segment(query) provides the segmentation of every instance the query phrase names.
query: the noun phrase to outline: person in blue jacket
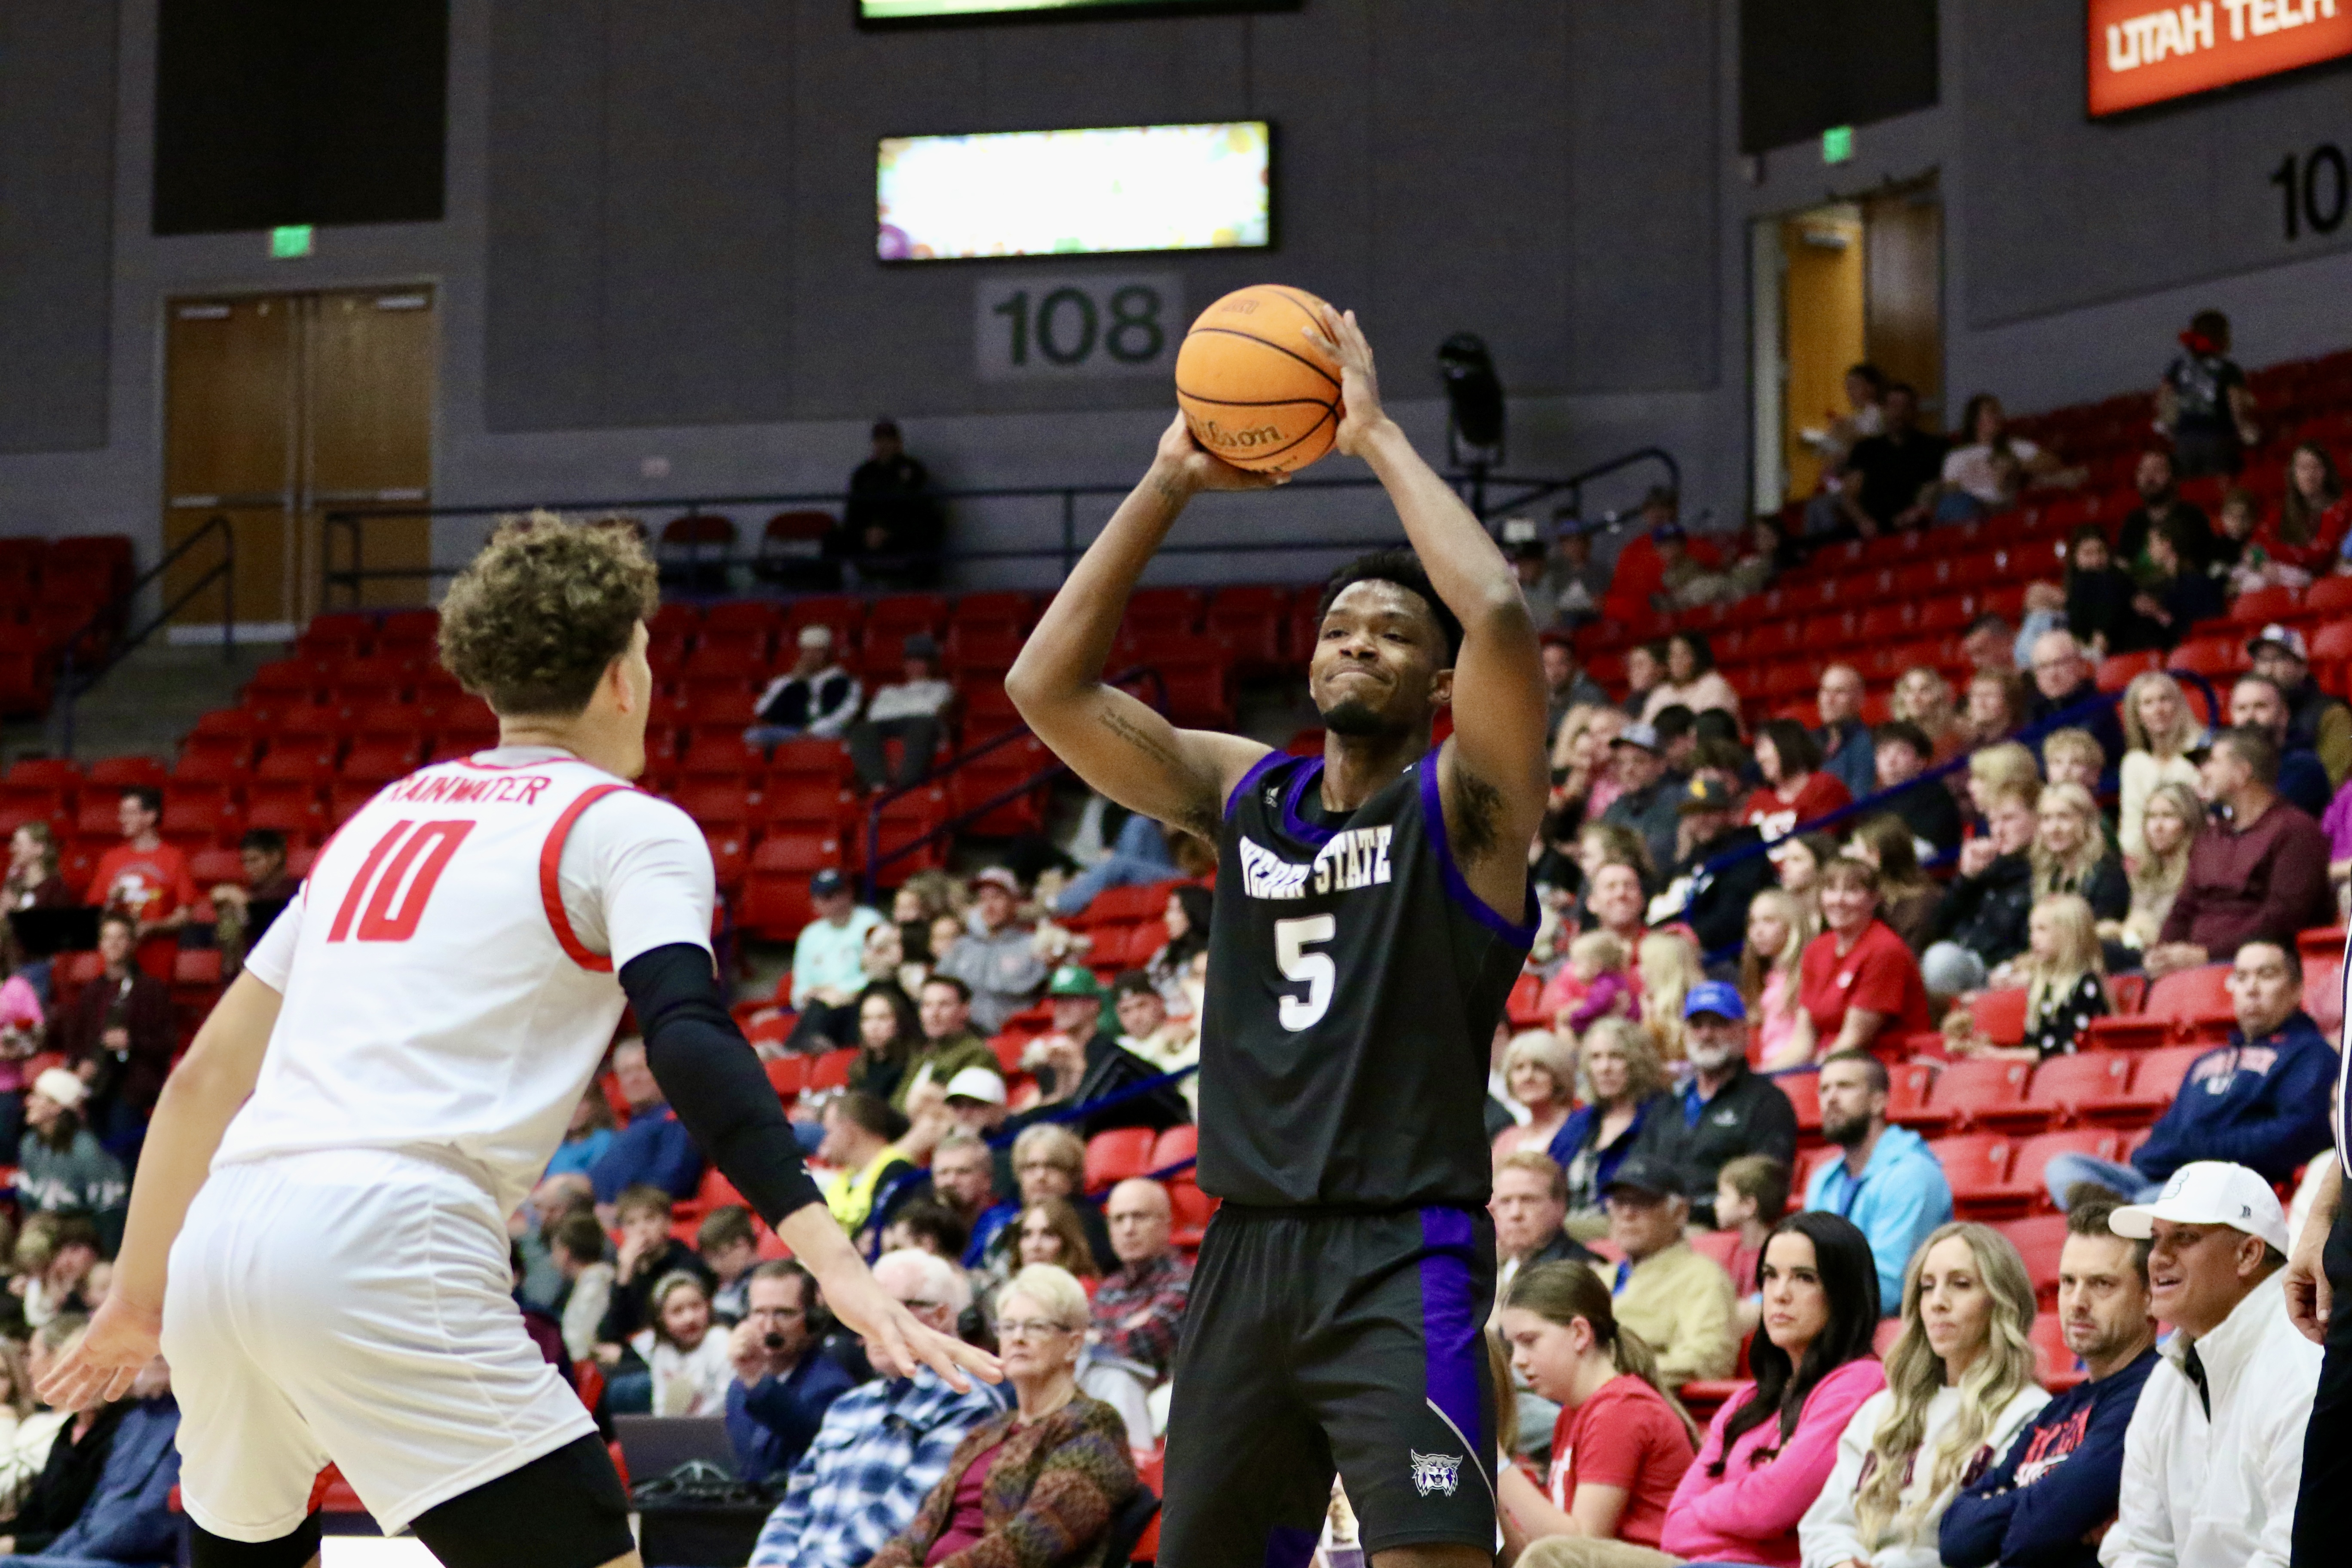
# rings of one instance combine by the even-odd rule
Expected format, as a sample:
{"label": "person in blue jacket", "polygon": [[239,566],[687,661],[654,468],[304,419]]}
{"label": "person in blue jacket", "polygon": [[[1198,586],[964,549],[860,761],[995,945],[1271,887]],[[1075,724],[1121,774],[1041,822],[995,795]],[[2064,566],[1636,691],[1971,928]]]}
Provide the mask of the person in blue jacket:
{"label": "person in blue jacket", "polygon": [[1840,1051],[1824,1059],[1817,1079],[1823,1137],[1844,1150],[1844,1157],[1818,1168],[1807,1186],[1803,1208],[1837,1213],[1860,1229],[1870,1243],[1878,1274],[1884,1315],[1900,1314],[1905,1270],[1913,1251],[1933,1230],[1953,1218],[1953,1194],[1937,1159],[1918,1134],[1886,1121],[1891,1083],[1885,1066],[1865,1051]]}
{"label": "person in blue jacket", "polygon": [[690,1133],[667,1103],[646,1063],[645,1043],[635,1038],[622,1041],[612,1052],[612,1070],[630,1110],[630,1121],[588,1170],[602,1219],[625,1188],[640,1184],[660,1187],[679,1201],[694,1197],[702,1181],[704,1160]]}
{"label": "person in blue jacket", "polygon": [[2076,1184],[2087,1183],[2108,1188],[2131,1204],[2151,1201],[2175,1170],[2193,1161],[2242,1163],[2274,1184],[2290,1181],[2303,1164],[2334,1145],[2328,1117],[2338,1066],[2337,1055],[2302,1005],[2302,975],[2298,957],[2279,942],[2256,940],[2239,947],[2227,983],[2237,1021],[2228,1043],[2192,1062],[2172,1104],[2126,1164],[2074,1152],[2055,1154],[2045,1168],[2046,1188],[2062,1209]]}
{"label": "person in blue jacket", "polygon": [[2116,1205],[2105,1201],[2080,1205],[2071,1213],[2059,1270],[2059,1310],[2064,1340],[2087,1373],[2087,1380],[2059,1394],[2032,1416],[1995,1465],[1959,1492],[1941,1520],[1938,1546],[1946,1568],[2096,1568],[2097,1535],[2116,1514],[2126,1434],[2143,1385],[2158,1362],[2147,1268],[2148,1243],[2116,1237],[2107,1225]]}
{"label": "person in blue jacket", "polygon": [[170,1391],[169,1365],[158,1355],[139,1373],[114,1433],[96,1485],[77,1520],[36,1554],[0,1556],[5,1568],[157,1568],[178,1562],[179,1527],[169,1502],[179,1478],[180,1461],[175,1441],[181,1415]]}

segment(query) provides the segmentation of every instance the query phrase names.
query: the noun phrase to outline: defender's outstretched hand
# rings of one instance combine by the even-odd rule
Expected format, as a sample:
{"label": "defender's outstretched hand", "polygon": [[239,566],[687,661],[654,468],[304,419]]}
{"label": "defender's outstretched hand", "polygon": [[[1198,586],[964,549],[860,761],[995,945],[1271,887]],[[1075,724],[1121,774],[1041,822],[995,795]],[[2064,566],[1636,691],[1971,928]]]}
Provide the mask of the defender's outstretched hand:
{"label": "defender's outstretched hand", "polygon": [[870,1360],[898,1376],[911,1376],[919,1365],[928,1365],[957,1392],[969,1392],[974,1376],[992,1383],[1003,1380],[1002,1363],[988,1352],[926,1326],[861,1267],[855,1274],[819,1283],[833,1316],[863,1338]]}
{"label": "defender's outstretched hand", "polygon": [[1154,468],[1189,495],[1207,491],[1235,491],[1273,488],[1287,481],[1288,474],[1244,470],[1226,462],[1203,448],[1191,433],[1186,416],[1180,411],[1160,437],[1155,455]]}
{"label": "defender's outstretched hand", "polygon": [[45,1403],[57,1409],[78,1411],[117,1400],[128,1394],[138,1376],[158,1352],[161,1314],[131,1307],[120,1292],[110,1293],[93,1315],[87,1329],[53,1366],[36,1390]]}
{"label": "defender's outstretched hand", "polygon": [[1343,312],[1327,306],[1321,312],[1322,331],[1308,327],[1301,331],[1319,350],[1338,362],[1342,368],[1342,408],[1335,441],[1338,449],[1349,455],[1363,457],[1372,434],[1387,423],[1379,394],[1371,348],[1352,310]]}

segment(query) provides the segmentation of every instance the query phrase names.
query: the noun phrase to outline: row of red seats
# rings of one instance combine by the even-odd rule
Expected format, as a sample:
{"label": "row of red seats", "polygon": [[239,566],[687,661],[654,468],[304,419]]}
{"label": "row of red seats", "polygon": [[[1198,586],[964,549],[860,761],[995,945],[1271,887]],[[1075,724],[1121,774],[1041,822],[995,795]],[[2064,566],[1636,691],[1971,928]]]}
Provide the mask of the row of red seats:
{"label": "row of red seats", "polygon": [[[2123,1161],[2147,1138],[2150,1129],[2079,1128],[2020,1138],[2002,1132],[1967,1133],[1931,1140],[1927,1146],[1937,1156],[1952,1192],[1956,1215],[1964,1219],[1993,1220],[2056,1212],[2044,1185],[2044,1171],[2050,1160],[2060,1152],[2077,1152],[2114,1161]],[[1843,1151],[1832,1144],[1799,1151],[1794,1191],[1802,1192],[1815,1171],[1843,1156]]]}
{"label": "row of red seats", "polygon": [[[120,627],[104,613],[131,584],[132,549],[128,535],[76,535],[52,540],[32,537],[0,538],[0,718],[32,718],[47,712],[52,700],[54,684],[68,649],[86,667],[101,658]],[[87,639],[72,647],[78,635]]]}

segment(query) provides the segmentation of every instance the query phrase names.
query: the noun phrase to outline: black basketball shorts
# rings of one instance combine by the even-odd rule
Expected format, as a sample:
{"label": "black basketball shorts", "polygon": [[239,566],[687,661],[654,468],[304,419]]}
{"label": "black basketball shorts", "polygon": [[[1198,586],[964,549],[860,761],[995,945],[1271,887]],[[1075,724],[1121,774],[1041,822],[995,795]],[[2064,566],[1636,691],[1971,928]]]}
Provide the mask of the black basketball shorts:
{"label": "black basketball shorts", "polygon": [[1484,1335],[1495,1289],[1495,1237],[1486,1214],[1448,1206],[1376,1213],[1227,1205],[1217,1213],[1203,1240],[1175,1362],[1160,1556],[1160,1568],[1305,1568],[1326,1515],[1335,1469],[1343,1480],[1367,1552],[1415,1544],[1460,1543],[1492,1552],[1496,1543],[1494,1400]]}

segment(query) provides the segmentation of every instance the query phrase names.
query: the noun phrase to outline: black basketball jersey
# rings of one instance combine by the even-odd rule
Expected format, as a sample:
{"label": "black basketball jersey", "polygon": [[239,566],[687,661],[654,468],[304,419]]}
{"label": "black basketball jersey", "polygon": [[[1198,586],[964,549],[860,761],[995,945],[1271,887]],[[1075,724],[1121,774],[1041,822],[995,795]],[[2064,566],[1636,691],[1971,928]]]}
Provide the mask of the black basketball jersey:
{"label": "black basketball jersey", "polygon": [[1532,892],[1522,925],[1490,910],[1465,883],[1448,848],[1433,750],[1346,816],[1328,816],[1320,806],[1321,759],[1272,754],[1252,770],[1228,799],[1221,841],[1201,1049],[1199,1178],[1204,1191],[1239,1204],[1365,1208],[1486,1205],[1491,1190],[1491,1154],[1484,1121],[1491,1037],[1535,934]]}

